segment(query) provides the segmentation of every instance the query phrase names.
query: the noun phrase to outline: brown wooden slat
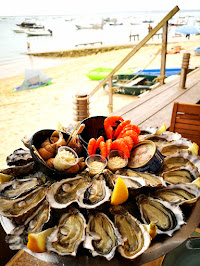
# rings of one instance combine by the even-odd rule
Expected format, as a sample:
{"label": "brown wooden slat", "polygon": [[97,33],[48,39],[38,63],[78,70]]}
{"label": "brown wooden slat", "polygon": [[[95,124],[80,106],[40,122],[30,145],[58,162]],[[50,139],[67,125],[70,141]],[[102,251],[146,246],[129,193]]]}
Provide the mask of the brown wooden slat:
{"label": "brown wooden slat", "polygon": [[195,131],[195,134],[193,134],[187,130],[181,129],[183,130],[178,129],[180,130],[176,130],[173,132],[177,132],[184,136],[187,136],[185,135],[190,136],[190,140],[192,137],[198,138],[198,142],[200,143],[200,135],[197,135]]}
{"label": "brown wooden slat", "polygon": [[184,104],[179,103],[178,106],[178,110],[176,111],[181,112],[183,112],[187,114],[187,113],[189,114],[193,114],[200,115],[200,105],[196,104],[192,105]]}
{"label": "brown wooden slat", "polygon": [[171,124],[169,130],[169,131],[173,132],[174,130],[176,118],[177,108],[178,108],[178,104],[179,103],[175,102],[173,107],[171,120]]}
{"label": "brown wooden slat", "polygon": [[195,120],[187,119],[180,117],[182,118],[176,117],[176,123],[189,124],[197,125],[198,126],[199,125],[200,127],[200,118],[199,120]]}
{"label": "brown wooden slat", "polygon": [[197,136],[198,135],[200,134],[200,126],[199,126],[188,124],[175,123],[175,127],[174,128],[175,130],[182,129],[188,129],[188,130],[196,132]]}

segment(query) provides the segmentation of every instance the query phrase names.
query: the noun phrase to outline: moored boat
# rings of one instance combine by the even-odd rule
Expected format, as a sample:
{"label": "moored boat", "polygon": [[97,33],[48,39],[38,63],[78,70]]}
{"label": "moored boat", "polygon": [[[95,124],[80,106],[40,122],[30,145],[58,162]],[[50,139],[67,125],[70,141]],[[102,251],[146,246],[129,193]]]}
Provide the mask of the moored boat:
{"label": "moored boat", "polygon": [[28,29],[24,32],[29,36],[48,36],[52,35],[53,32],[49,29],[48,30],[42,29]]}

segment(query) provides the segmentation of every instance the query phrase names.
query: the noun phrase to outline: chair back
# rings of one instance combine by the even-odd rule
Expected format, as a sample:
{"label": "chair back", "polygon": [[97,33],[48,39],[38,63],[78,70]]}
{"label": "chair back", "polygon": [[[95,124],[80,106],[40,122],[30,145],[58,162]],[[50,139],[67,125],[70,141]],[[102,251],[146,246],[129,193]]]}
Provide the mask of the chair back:
{"label": "chair back", "polygon": [[[169,128],[169,131],[173,132],[177,132],[181,134],[184,137],[196,143],[200,146],[200,105],[198,104],[187,104],[175,102],[173,108],[171,120],[171,124]],[[200,148],[199,151],[200,153]]]}

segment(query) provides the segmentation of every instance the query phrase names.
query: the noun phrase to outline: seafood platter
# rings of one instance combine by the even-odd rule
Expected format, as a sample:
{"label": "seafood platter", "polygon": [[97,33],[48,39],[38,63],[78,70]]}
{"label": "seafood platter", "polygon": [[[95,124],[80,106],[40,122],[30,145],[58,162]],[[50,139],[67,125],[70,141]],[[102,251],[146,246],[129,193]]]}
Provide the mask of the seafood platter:
{"label": "seafood platter", "polygon": [[200,159],[198,152],[197,145],[179,134],[154,128],[140,128],[119,116],[105,117],[99,116],[86,118],[72,131],[66,128],[40,130],[31,137],[22,139],[25,147],[16,150],[6,158],[8,168],[0,170],[0,221],[7,234],[5,241],[9,244],[10,248],[16,250],[23,249],[34,256],[55,265],[119,265],[123,263],[127,265],[140,265],[164,255],[187,239],[194,230],[199,226],[200,216]]}

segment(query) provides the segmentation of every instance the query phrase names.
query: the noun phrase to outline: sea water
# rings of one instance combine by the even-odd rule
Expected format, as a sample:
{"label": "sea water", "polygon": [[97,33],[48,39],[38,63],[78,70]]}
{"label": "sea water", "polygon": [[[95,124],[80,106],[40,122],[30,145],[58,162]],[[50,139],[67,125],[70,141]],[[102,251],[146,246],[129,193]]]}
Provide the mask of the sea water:
{"label": "sea water", "polygon": [[[76,47],[87,47],[81,44],[93,43],[100,42],[104,45],[110,45],[125,44],[130,43],[129,36],[135,34],[139,34],[139,42],[148,34],[148,27],[149,23],[144,21],[152,20],[151,26],[155,27],[160,20],[168,13],[167,11],[135,12],[131,12],[85,15],[47,16],[19,17],[0,17],[0,78],[11,76],[23,73],[25,68],[38,67],[38,62],[41,68],[43,68],[62,63],[64,59],[62,58],[57,58],[54,60],[47,58],[39,58],[27,56],[27,42],[30,42],[30,52],[43,52],[64,50],[73,49]],[[46,30],[50,29],[54,33],[50,36],[29,36],[25,33],[15,33],[13,30],[17,28],[16,24],[19,24],[26,20],[31,21],[44,25]],[[200,26],[200,11],[180,11],[173,17],[173,21],[182,21],[185,23],[196,26],[198,29]],[[84,26],[98,23],[99,25],[104,18],[104,24],[103,29],[77,29],[76,25]],[[169,27],[169,36],[173,36],[175,33],[175,27]],[[116,26],[110,25],[114,19],[117,23]],[[130,42],[134,42],[133,38]]]}

